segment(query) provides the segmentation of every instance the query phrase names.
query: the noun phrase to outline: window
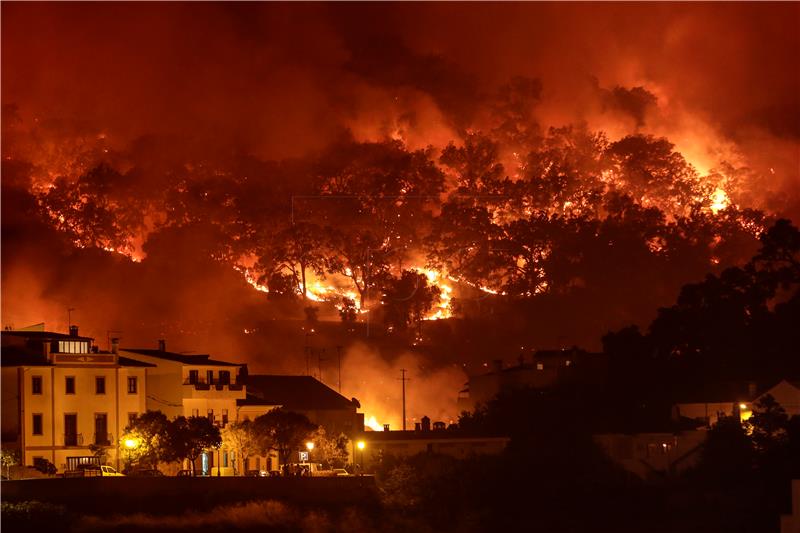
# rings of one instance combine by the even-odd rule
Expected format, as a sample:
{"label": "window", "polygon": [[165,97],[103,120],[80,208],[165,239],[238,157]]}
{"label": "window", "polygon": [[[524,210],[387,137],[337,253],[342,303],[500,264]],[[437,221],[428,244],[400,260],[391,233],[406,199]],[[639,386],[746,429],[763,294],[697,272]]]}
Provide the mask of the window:
{"label": "window", "polygon": [[221,418],[222,416],[222,424],[223,426],[227,425],[228,421],[228,409],[222,409]]}
{"label": "window", "polygon": [[228,371],[220,371],[219,374],[219,382],[223,384],[230,384],[230,372]]}
{"label": "window", "polygon": [[199,409],[192,409],[191,417],[199,417]]}
{"label": "window", "polygon": [[39,413],[35,413],[32,417],[32,435],[43,435],[43,415]]}
{"label": "window", "polygon": [[88,353],[88,342],[84,341],[58,341],[58,353]]}
{"label": "window", "polygon": [[67,376],[65,379],[65,393],[68,394],[75,394],[75,377],[73,376]]}
{"label": "window", "polygon": [[536,369],[539,370],[543,370],[544,368],[544,367],[543,363],[537,363],[536,365]]}
{"label": "window", "polygon": [[128,413],[128,426],[129,426],[133,425],[138,415],[139,414],[135,412],[132,412]]}
{"label": "window", "polygon": [[222,455],[223,462],[222,466],[226,468],[229,466],[229,456],[227,451],[224,451]]}
{"label": "window", "polygon": [[213,424],[214,422],[214,411],[213,409],[209,409],[207,413],[209,421]]}
{"label": "window", "polygon": [[97,445],[106,445],[106,446],[110,444],[107,428],[107,413],[95,413],[95,434],[94,443]]}
{"label": "window", "polygon": [[133,376],[127,378],[128,389],[128,393],[131,394],[137,394],[137,388],[138,384],[137,377]]}
{"label": "window", "polygon": [[31,388],[32,394],[37,395],[42,395],[42,376],[32,376],[32,383]]}
{"label": "window", "polygon": [[96,394],[100,395],[101,394],[105,394],[105,377],[100,376],[96,376]]}
{"label": "window", "polygon": [[196,370],[190,370],[189,373],[189,382],[190,384],[194,384],[198,383],[199,379],[199,372]]}
{"label": "window", "polygon": [[207,382],[208,384],[212,384],[213,382],[213,370],[208,370],[207,373]]}

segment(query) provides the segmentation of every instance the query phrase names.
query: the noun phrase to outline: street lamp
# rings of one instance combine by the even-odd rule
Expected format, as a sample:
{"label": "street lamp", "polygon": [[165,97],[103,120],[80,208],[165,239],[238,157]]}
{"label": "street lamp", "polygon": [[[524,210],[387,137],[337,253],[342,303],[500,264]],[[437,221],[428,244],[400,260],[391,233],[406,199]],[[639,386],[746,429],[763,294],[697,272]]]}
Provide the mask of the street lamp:
{"label": "street lamp", "polygon": [[126,440],[125,438],[124,444],[127,449],[132,450],[138,447],[139,441],[138,443],[138,439],[131,438],[127,438]]}
{"label": "street lamp", "polygon": [[313,450],[315,445],[314,444],[313,442],[309,441],[310,442],[306,442],[306,447],[309,452]]}
{"label": "street lamp", "polygon": [[361,451],[359,475],[363,475],[363,457],[365,446],[365,441],[361,440],[357,442],[357,448]]}

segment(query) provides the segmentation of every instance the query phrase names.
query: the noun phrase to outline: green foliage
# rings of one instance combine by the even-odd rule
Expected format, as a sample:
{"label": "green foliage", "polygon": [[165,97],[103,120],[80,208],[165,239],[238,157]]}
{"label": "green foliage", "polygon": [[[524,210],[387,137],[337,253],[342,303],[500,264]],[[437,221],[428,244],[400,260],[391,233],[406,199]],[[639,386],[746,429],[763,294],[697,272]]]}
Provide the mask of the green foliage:
{"label": "green foliage", "polygon": [[[151,469],[156,469],[161,461],[169,454],[168,450],[169,440],[168,435],[170,423],[165,415],[159,411],[148,411],[137,416],[125,429],[120,441],[120,449],[123,460],[127,466],[145,466]],[[131,448],[125,444],[130,440],[135,445]]]}
{"label": "green foliage", "polygon": [[195,461],[200,454],[207,450],[219,447],[222,441],[219,429],[206,417],[188,417],[180,416],[169,422],[167,430],[167,445],[164,459],[168,461],[181,461],[187,458],[191,463],[193,475],[196,469]]}
{"label": "green foliage", "polygon": [[253,430],[261,443],[265,443],[271,449],[275,449],[279,454],[280,463],[291,462],[290,454],[303,448],[305,443],[319,427],[311,422],[304,415],[278,408],[256,418],[253,422]]}

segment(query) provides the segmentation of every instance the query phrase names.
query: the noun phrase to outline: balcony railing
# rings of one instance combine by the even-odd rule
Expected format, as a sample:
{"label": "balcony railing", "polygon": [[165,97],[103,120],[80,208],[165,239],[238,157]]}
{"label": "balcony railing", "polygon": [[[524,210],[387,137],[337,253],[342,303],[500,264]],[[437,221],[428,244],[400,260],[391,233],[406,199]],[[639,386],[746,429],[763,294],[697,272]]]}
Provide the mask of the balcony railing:
{"label": "balcony railing", "polygon": [[64,436],[64,446],[83,446],[83,435],[79,433],[65,433]]}
{"label": "balcony railing", "polygon": [[112,435],[108,432],[103,433],[95,433],[93,440],[94,444],[100,446],[110,446],[113,440]]}
{"label": "balcony railing", "polygon": [[215,379],[209,380],[200,378],[195,380],[189,378],[184,380],[183,385],[193,385],[196,390],[211,390],[212,386],[215,390],[220,391],[224,390],[226,387],[231,391],[242,391],[244,386],[243,383],[236,382],[232,382],[229,380],[223,380]]}

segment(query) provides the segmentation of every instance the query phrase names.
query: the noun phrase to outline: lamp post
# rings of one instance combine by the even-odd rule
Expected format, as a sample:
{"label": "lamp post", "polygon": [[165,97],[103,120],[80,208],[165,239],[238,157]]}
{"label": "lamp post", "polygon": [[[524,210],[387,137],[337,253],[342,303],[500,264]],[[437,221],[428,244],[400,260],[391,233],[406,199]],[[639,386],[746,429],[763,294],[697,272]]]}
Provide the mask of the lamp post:
{"label": "lamp post", "polygon": [[365,446],[365,441],[361,440],[357,442],[357,447],[360,451],[360,462],[359,475],[363,475],[363,457]]}
{"label": "lamp post", "polygon": [[215,446],[217,450],[217,477],[221,477],[221,449],[222,443],[220,443]]}

